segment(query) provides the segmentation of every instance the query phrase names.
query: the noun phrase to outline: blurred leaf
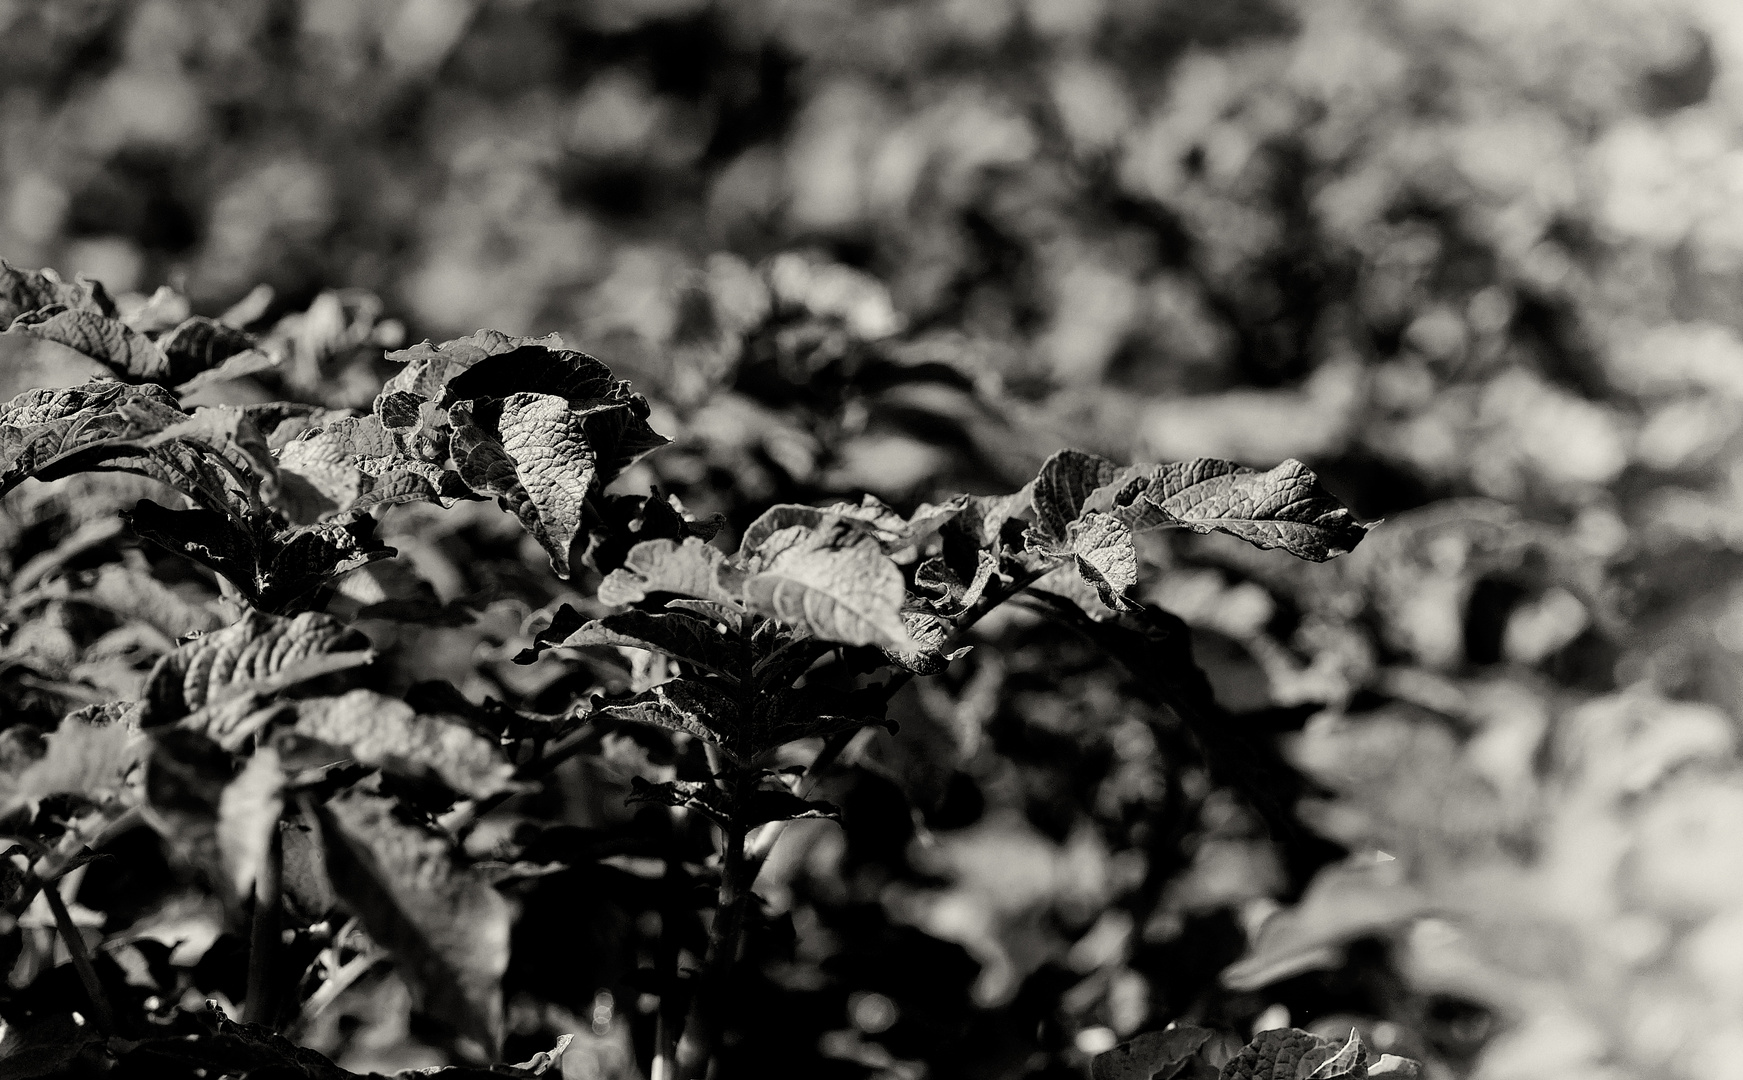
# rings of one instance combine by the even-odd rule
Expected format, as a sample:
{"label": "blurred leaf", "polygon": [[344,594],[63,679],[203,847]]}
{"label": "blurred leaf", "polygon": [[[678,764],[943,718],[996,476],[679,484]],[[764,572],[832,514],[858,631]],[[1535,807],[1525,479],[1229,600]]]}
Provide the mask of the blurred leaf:
{"label": "blurred leaf", "polygon": [[193,639],[159,661],[149,675],[144,695],[145,725],[168,724],[221,699],[235,698],[250,692],[269,692],[369,662],[373,656],[367,638],[327,615],[309,612],[288,619],[250,610],[234,625]]}
{"label": "blurred leaf", "polygon": [[260,747],[250,758],[241,771],[224,787],[217,804],[216,842],[230,885],[239,899],[252,895],[257,876],[264,865],[284,807],[284,776],[277,753],[269,747]]}
{"label": "blurred leaf", "polygon": [[9,325],[22,314],[56,305],[106,316],[115,315],[114,305],[100,283],[81,277],[71,283],[62,282],[52,271],[22,271],[0,259],[0,324]]}
{"label": "blurred leaf", "polygon": [[[223,365],[234,357],[254,348],[253,336],[218,321],[195,315],[157,338],[155,345],[166,361],[165,381],[184,386],[197,377]],[[270,359],[261,354],[260,358],[270,365]]]}
{"label": "blurred leaf", "polygon": [[352,788],[317,808],[331,880],[342,901],[358,915],[372,938],[390,950],[413,989],[421,1009],[494,1054],[502,1034],[501,978],[508,962],[511,906],[474,872],[457,864],[446,840],[398,818],[392,801]]}
{"label": "blurred leaf", "polygon": [[370,690],[357,689],[340,696],[303,699],[294,703],[295,719],[290,731],[343,750],[359,762],[418,779],[430,773],[457,793],[477,798],[520,789],[513,779],[514,767],[503,758],[497,746],[457,718],[418,714],[409,704]]}
{"label": "blurred leaf", "polygon": [[123,792],[128,772],[139,759],[141,739],[136,728],[127,723],[97,723],[69,717],[44,739],[44,752],[27,763],[15,761],[0,777],[0,819],[24,807],[33,810],[40,801],[53,795],[72,794],[99,804]]}
{"label": "blurred leaf", "polygon": [[1216,1068],[1198,1059],[1199,1052],[1216,1034],[1209,1029],[1185,1025],[1178,1025],[1163,1031],[1145,1033],[1095,1057],[1091,1064],[1092,1080],[1208,1080],[1217,1076]]}

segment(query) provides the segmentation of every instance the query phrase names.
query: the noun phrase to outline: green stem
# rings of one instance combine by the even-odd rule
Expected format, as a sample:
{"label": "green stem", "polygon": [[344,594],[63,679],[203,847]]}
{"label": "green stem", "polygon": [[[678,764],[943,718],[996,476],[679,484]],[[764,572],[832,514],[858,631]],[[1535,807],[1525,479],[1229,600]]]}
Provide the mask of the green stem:
{"label": "green stem", "polygon": [[266,857],[259,871],[256,883],[243,1023],[270,1025],[276,1013],[276,960],[281,947],[280,934],[282,899],[282,838],[275,821]]}
{"label": "green stem", "polygon": [[66,944],[74,967],[92,1004],[98,1029],[105,1034],[113,1034],[115,1030],[114,1013],[92,964],[91,958],[81,932],[73,922],[57,885],[50,883],[42,892],[54,916],[60,935]]}

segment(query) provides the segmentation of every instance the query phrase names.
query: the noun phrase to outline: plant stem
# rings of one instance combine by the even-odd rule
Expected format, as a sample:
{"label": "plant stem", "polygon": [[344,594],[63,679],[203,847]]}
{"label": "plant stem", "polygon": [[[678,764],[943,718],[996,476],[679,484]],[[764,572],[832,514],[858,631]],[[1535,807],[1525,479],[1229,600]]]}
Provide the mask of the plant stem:
{"label": "plant stem", "polygon": [[277,955],[280,949],[280,930],[282,899],[282,838],[276,821],[269,839],[267,855],[257,875],[251,931],[250,949],[243,1023],[271,1024],[275,1011]]}
{"label": "plant stem", "polygon": [[91,1002],[99,1031],[112,1035],[115,1031],[114,1013],[92,964],[91,958],[80,930],[73,922],[57,886],[51,883],[43,889],[43,894],[52,912],[61,936],[66,944],[73,964]]}
{"label": "plant stem", "polygon": [[676,1080],[676,1052],[684,1005],[678,974],[679,945],[677,923],[683,905],[681,895],[684,873],[678,850],[684,810],[672,807],[668,814],[669,844],[661,898],[661,927],[656,964],[661,996],[656,1016],[654,1051],[650,1080]]}
{"label": "plant stem", "polygon": [[742,797],[748,781],[736,771],[726,778],[733,818],[723,832],[722,866],[716,913],[710,929],[710,942],[706,963],[698,979],[677,1054],[678,1080],[702,1080],[719,1042],[722,1024],[720,1015],[738,953],[751,891],[744,841],[747,829],[743,822]]}

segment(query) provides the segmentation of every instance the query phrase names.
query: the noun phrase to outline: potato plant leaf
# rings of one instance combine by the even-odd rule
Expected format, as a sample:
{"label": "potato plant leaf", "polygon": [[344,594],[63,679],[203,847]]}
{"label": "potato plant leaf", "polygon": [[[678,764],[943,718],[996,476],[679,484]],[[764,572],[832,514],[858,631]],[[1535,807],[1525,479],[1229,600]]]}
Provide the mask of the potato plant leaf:
{"label": "potato plant leaf", "polygon": [[358,762],[419,780],[432,776],[457,793],[477,798],[520,789],[513,779],[513,766],[503,758],[496,744],[477,733],[458,716],[421,715],[408,703],[367,689],[356,689],[339,696],[304,699],[294,703],[295,718],[288,730],[341,750]]}
{"label": "potato plant leaf", "polygon": [[369,662],[373,655],[367,639],[328,615],[309,612],[288,619],[250,610],[235,624],[189,641],[159,660],[147,678],[142,722],[150,726],[171,723],[216,701],[252,690],[265,692]]}
{"label": "potato plant leaf", "polygon": [[745,750],[737,730],[740,717],[739,705],[727,692],[724,685],[718,686],[707,680],[677,679],[656,686],[621,704],[605,706],[595,711],[600,715],[687,733],[717,745],[737,759]]}
{"label": "potato plant leaf", "polygon": [[0,324],[9,325],[21,315],[43,308],[57,305],[107,316],[115,315],[115,306],[100,283],[80,277],[70,283],[64,282],[51,271],[23,271],[0,259]]}
{"label": "potato plant leaf", "polygon": [[731,820],[731,810],[727,803],[726,793],[713,781],[672,781],[655,783],[635,775],[630,781],[631,790],[625,799],[625,803],[687,808],[703,814],[725,827]]}
{"label": "potato plant leaf", "polygon": [[1091,1064],[1091,1080],[1151,1080],[1157,1076],[1173,1080],[1211,1080],[1217,1076],[1216,1068],[1195,1059],[1216,1034],[1209,1029],[1187,1025],[1178,1025],[1163,1031],[1144,1033],[1095,1057]]}
{"label": "potato plant leaf", "polygon": [[1071,551],[1082,579],[1095,588],[1102,602],[1112,609],[1123,610],[1132,605],[1125,595],[1136,585],[1138,577],[1138,560],[1130,529],[1111,514],[1091,512],[1071,527]]}
{"label": "potato plant leaf", "polygon": [[975,551],[975,573],[965,582],[942,556],[926,559],[915,571],[915,585],[917,589],[935,594],[937,598],[930,600],[931,609],[941,616],[954,617],[962,614],[979,602],[997,567],[997,557],[985,549]]}
{"label": "potato plant leaf", "polygon": [[237,898],[246,898],[251,894],[257,877],[267,858],[272,838],[283,812],[285,777],[277,754],[271,747],[260,747],[248,760],[245,766],[222,790],[217,805],[216,841],[228,883]]}
{"label": "potato plant leaf", "polygon": [[511,906],[481,876],[456,862],[449,840],[399,818],[392,800],[353,787],[316,808],[329,874],[340,899],[358,916],[372,938],[389,949],[422,1010],[495,1053],[502,1035],[501,981],[509,957]]}
{"label": "potato plant leaf", "polygon": [[1281,1028],[1261,1032],[1221,1069],[1219,1080],[1309,1080],[1320,1066],[1337,1056],[1340,1050],[1340,1045],[1301,1029]]}
{"label": "potato plant leaf", "polygon": [[150,340],[116,318],[89,310],[53,305],[20,316],[11,323],[9,332],[22,333],[65,346],[103,364],[124,380],[132,382],[170,381],[171,364]]}
{"label": "potato plant leaf", "polygon": [[946,652],[944,647],[948,644],[954,627],[949,621],[924,611],[908,610],[901,613],[901,618],[910,638],[910,645],[884,649],[884,653],[890,660],[916,675],[927,676],[938,674],[946,669],[950,662],[967,654],[973,647],[965,646]]}
{"label": "potato plant leaf", "polygon": [[1057,452],[1044,463],[1035,479],[1030,500],[1035,514],[1034,532],[1044,541],[1061,546],[1069,546],[1069,528],[1078,518],[1092,492],[1113,480],[1119,470],[1118,466],[1104,458],[1080,451],[1067,449]]}
{"label": "potato plant leaf", "polygon": [[877,540],[838,518],[817,527],[793,526],[770,535],[754,552],[751,572],[744,584],[744,595],[749,609],[819,638],[850,645],[874,645],[894,649],[911,648],[911,640],[900,615],[906,591],[901,571],[884,553]]}
{"label": "potato plant leaf", "polygon": [[139,759],[141,744],[139,733],[132,725],[121,723],[97,723],[69,716],[43,740],[42,754],[29,761],[17,760],[0,774],[0,819],[23,809],[33,810],[40,801],[53,795],[72,794],[98,804],[123,792],[127,773]]}
{"label": "potato plant leaf", "polygon": [[600,645],[632,647],[659,652],[736,682],[748,659],[736,639],[719,633],[713,623],[683,613],[650,613],[633,610],[586,622],[569,605],[564,605],[553,619],[551,627],[537,637],[533,647],[515,659],[519,662],[532,662],[544,649]]}
{"label": "potato plant leaf", "polygon": [[1345,1078],[1367,1076],[1368,1054],[1358,1031],[1352,1028],[1349,1037],[1337,1051],[1318,1065],[1309,1075],[1307,1080],[1341,1080]]}
{"label": "potato plant leaf", "polygon": [[1288,460],[1265,473],[1213,458],[1156,466],[1111,492],[1110,511],[1138,530],[1177,524],[1201,533],[1221,530],[1262,548],[1281,548],[1303,559],[1321,562],[1354,549],[1368,529],[1321,486],[1316,475],[1299,461]]}
{"label": "potato plant leaf", "polygon": [[0,495],[30,476],[45,474],[73,454],[94,449],[105,449],[159,432],[186,417],[168,391],[154,385],[136,386],[118,382],[96,381],[81,386],[27,391],[0,407]]}
{"label": "potato plant leaf", "polygon": [[455,406],[450,413],[454,425],[453,452],[460,477],[475,492],[496,497],[501,505],[519,518],[524,528],[544,547],[558,576],[567,577],[570,571],[570,550],[583,525],[584,505],[598,478],[598,457],[585,423],[588,414],[574,411],[563,398],[546,394],[518,393],[499,402]]}
{"label": "potato plant leaf", "polygon": [[254,341],[252,335],[213,319],[194,315],[156,339],[155,346],[164,357],[168,381],[180,385],[227,362],[233,357],[253,349]]}
{"label": "potato plant leaf", "polygon": [[240,523],[232,517],[204,509],[172,510],[143,499],[125,516],[137,536],[209,567],[229,580],[252,605],[268,612],[281,613],[324,582],[376,560],[391,557],[395,552],[374,537],[375,520],[363,516],[346,522],[328,521],[282,529],[264,513],[249,513]]}
{"label": "potato plant leaf", "polygon": [[694,536],[683,540],[659,539],[639,543],[630,550],[622,567],[611,572],[600,585],[597,595],[601,602],[613,606],[636,603],[655,593],[669,593],[720,603],[736,610],[740,605],[733,583],[734,576],[721,552]]}

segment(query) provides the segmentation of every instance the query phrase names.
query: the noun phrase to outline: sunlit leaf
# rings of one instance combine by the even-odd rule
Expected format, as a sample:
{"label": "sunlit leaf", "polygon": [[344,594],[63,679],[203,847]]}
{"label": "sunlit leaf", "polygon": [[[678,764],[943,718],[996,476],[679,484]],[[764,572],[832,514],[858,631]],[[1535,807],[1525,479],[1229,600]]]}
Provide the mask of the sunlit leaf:
{"label": "sunlit leaf", "polygon": [[798,526],[776,531],[757,550],[752,572],[743,586],[749,608],[822,639],[852,645],[874,645],[898,649],[908,647],[911,639],[900,615],[906,590],[900,569],[885,555],[876,540],[844,522],[817,528]]}

